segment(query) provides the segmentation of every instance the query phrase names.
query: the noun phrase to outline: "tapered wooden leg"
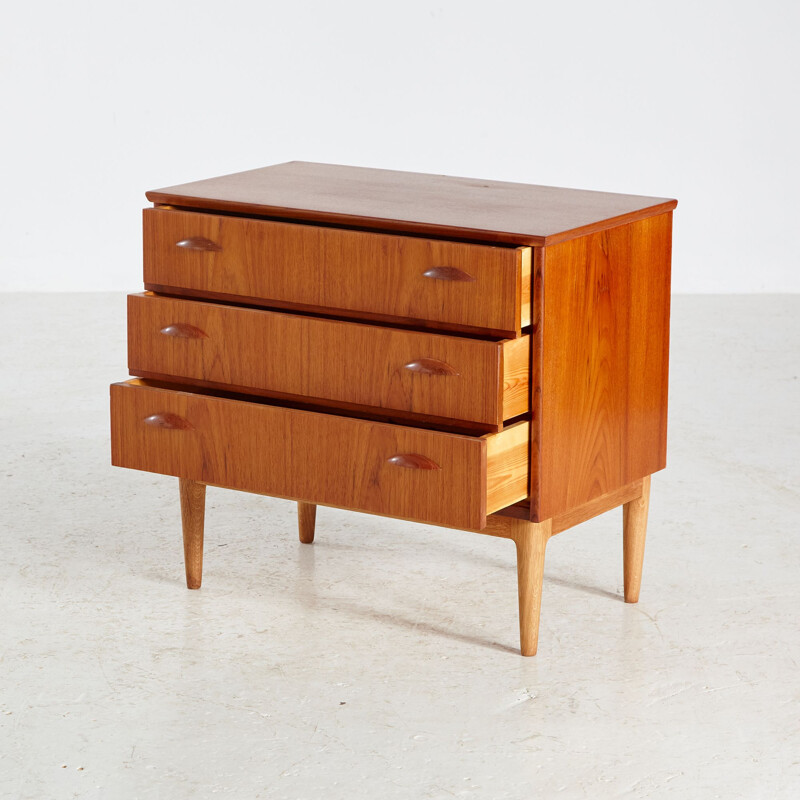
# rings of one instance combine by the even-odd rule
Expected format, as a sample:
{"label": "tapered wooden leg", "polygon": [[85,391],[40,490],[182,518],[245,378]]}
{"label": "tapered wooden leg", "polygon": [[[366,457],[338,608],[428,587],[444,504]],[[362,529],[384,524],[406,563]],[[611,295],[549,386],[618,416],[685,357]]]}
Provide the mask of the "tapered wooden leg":
{"label": "tapered wooden leg", "polygon": [[299,535],[300,542],[308,544],[313,543],[315,532],[316,504],[302,502],[298,502],[298,513]]}
{"label": "tapered wooden leg", "polygon": [[200,589],[202,578],[205,500],[206,485],[191,480],[179,479],[186,580],[188,589]]}
{"label": "tapered wooden leg", "polygon": [[528,523],[516,529],[514,540],[516,545],[518,578],[520,639],[522,656],[534,656],[537,651],[546,544],[551,534],[551,520],[540,523]]}
{"label": "tapered wooden leg", "polygon": [[626,603],[634,603],[638,602],[640,590],[649,505],[650,485],[650,475],[642,479],[642,496],[623,504],[623,534],[624,598]]}

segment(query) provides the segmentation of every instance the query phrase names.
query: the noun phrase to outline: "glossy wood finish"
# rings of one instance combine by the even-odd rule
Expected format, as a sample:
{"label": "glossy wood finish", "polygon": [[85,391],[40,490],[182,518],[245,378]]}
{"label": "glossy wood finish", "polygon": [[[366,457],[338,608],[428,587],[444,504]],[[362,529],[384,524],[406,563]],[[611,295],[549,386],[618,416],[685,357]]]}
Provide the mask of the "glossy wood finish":
{"label": "glossy wood finish", "polygon": [[176,247],[192,250],[206,252],[218,252],[222,249],[216,242],[204,237],[194,236],[176,242]]}
{"label": "glossy wood finish", "polygon": [[150,415],[143,420],[144,424],[152,427],[173,430],[192,430],[193,427],[189,421],[177,415],[169,413],[160,412]]}
{"label": "glossy wood finish", "polygon": [[421,332],[149,295],[131,295],[128,299],[128,362],[131,375],[169,379],[191,379],[266,395],[345,403],[446,419],[470,421],[498,428],[506,420],[528,411],[528,336],[498,342]]}
{"label": "glossy wood finish", "polygon": [[550,519],[664,468],[666,453],[671,229],[671,212],[546,248],[534,269],[534,327],[532,388],[533,420],[531,451],[531,513],[534,520]]}
{"label": "glossy wood finish", "polygon": [[[112,464],[182,477],[203,483],[455,527],[482,528],[488,515],[505,504],[523,499],[527,492],[528,471],[517,468],[527,450],[528,422],[523,422],[487,437],[470,437],[172,390],[152,387],[139,380],[111,386]],[[180,430],[148,426],[143,421],[156,414],[171,414],[186,420],[191,427]],[[411,468],[391,463],[394,456],[417,454],[437,464],[435,469]]]}
{"label": "glossy wood finish", "polygon": [[200,589],[202,580],[205,505],[206,485],[194,481],[180,478],[179,485],[184,551],[186,581],[188,589]]}
{"label": "glossy wood finish", "polygon": [[[171,210],[144,209],[144,278],[147,289],[179,293],[186,288],[209,297],[243,297],[264,305],[281,304],[351,316],[366,312],[384,317],[418,321],[456,329],[483,330],[492,335],[514,337],[530,321],[522,317],[523,270],[530,261],[528,249],[480,245]],[[219,250],[201,250],[179,246],[182,241],[204,238],[218,245]],[[456,269],[469,277],[467,281],[445,277]],[[446,268],[444,275],[429,276],[429,272]]]}
{"label": "glossy wood finish", "polygon": [[505,182],[294,161],[278,165],[147,192],[148,199],[156,203],[369,228],[484,241],[536,245],[550,244],[670,210],[677,204],[674,200]]}
{"label": "glossy wood finish", "polygon": [[649,506],[650,488],[650,475],[643,479],[640,496],[625,503],[623,507],[623,555],[624,577],[624,597],[626,603],[637,603],[639,599]]}
{"label": "glossy wood finish", "polygon": [[[202,330],[194,326],[184,323],[171,323],[158,330],[162,335],[171,336],[176,338],[193,339],[201,339],[208,338],[208,335]],[[129,321],[129,329],[130,327],[131,303],[129,299],[128,305]]]}
{"label": "glossy wood finish", "polygon": [[[486,533],[514,540],[517,556],[521,653],[532,656],[537,650],[546,543],[552,535],[622,505],[625,602],[639,600],[651,474],[665,465],[672,200],[294,162],[147,193],[161,207],[144,211],[145,286],[163,296],[132,296],[129,301],[129,366],[132,374],[160,379],[164,385],[137,380],[112,386],[112,461],[119,465],[179,476],[188,587],[198,588],[201,577],[205,484],[297,499],[300,542],[313,543],[318,503]],[[247,393],[271,400],[243,400]]]}
{"label": "glossy wood finish", "polygon": [[316,511],[317,507],[315,504],[302,502],[298,502],[298,517],[299,539],[301,543],[310,544],[314,542],[315,532]]}
{"label": "glossy wood finish", "polygon": [[419,453],[401,453],[393,456],[388,459],[388,463],[394,466],[408,469],[423,470],[440,470],[442,466],[432,459]]}

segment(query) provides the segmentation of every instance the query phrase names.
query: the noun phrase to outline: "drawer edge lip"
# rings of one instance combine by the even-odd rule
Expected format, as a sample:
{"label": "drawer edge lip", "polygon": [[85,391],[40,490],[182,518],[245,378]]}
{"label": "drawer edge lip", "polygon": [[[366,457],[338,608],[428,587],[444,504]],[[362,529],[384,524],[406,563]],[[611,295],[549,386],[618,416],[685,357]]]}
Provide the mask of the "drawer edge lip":
{"label": "drawer edge lip", "polygon": [[257,297],[199,290],[176,286],[160,284],[144,281],[145,291],[174,299],[207,300],[263,311],[295,311],[322,318],[346,322],[361,322],[365,324],[377,324],[382,323],[402,329],[423,333],[467,335],[478,339],[493,340],[514,339],[526,334],[519,330],[488,328],[445,323],[418,318],[410,318],[344,309],[289,302]]}
{"label": "drawer edge lip", "polygon": [[276,221],[326,223],[345,228],[365,228],[372,232],[394,235],[410,234],[477,244],[496,244],[537,247],[548,246],[674,210],[679,202],[674,199],[664,199],[660,202],[613,217],[598,220],[572,229],[541,234],[458,227],[452,225],[364,216],[343,213],[265,205],[229,200],[212,199],[151,189],[145,193],[146,198],[155,205],[172,205],[188,211],[221,212],[233,212],[249,218],[270,217]]}
{"label": "drawer edge lip", "polygon": [[[241,398],[216,395],[203,392],[199,386],[195,392],[192,387],[182,385],[178,382],[156,382],[146,378],[133,377],[127,380],[110,383],[110,391],[144,389],[150,391],[167,391],[179,394],[203,397],[235,404],[248,404],[263,407],[277,408],[294,413],[321,416],[331,416],[347,420],[356,424],[388,426],[394,428],[403,427],[405,423],[367,419],[357,416],[351,416],[324,411],[286,406],[268,402],[269,398],[263,398],[266,402],[258,402],[258,398]],[[454,432],[433,428],[424,428],[419,426],[405,425],[416,430],[425,431],[436,436],[451,437],[485,443],[486,436],[494,436],[496,432]]]}
{"label": "drawer edge lip", "polygon": [[[246,396],[240,397],[225,397],[221,398],[246,402],[256,402],[260,405],[271,405],[270,400],[313,406],[313,408],[289,408],[356,419],[362,418],[366,421],[414,427],[467,436],[480,436],[500,432],[503,428],[500,420],[496,424],[408,412],[397,409],[366,406],[307,395],[297,395],[199,379],[178,375],[153,372],[129,365],[128,370],[130,377],[164,385],[151,388],[162,388],[192,393],[203,394],[202,389]],[[268,402],[258,403],[259,398]]]}
{"label": "drawer edge lip", "polygon": [[267,217],[274,221],[311,223],[351,229],[369,229],[364,231],[392,235],[413,235],[480,245],[543,246],[546,242],[546,236],[473,228],[465,228],[442,224],[417,222],[404,220],[264,205],[260,205],[230,200],[215,200],[154,190],[145,192],[146,198],[156,206],[163,205],[174,206],[180,210],[207,212],[232,212],[251,219]]}
{"label": "drawer edge lip", "polygon": [[[393,330],[412,335],[468,339],[477,346],[500,348],[531,335],[526,332],[513,337],[500,335],[486,335],[486,331],[492,329],[477,328],[481,335],[436,327],[424,327],[407,324],[395,324],[394,320],[404,318],[392,317],[386,321],[368,319],[364,317],[345,317],[329,313],[331,309],[323,306],[309,306],[310,310],[300,309],[293,303],[291,308],[278,306],[281,301],[266,301],[277,305],[272,306],[258,305],[247,303],[228,302],[227,298],[245,296],[233,295],[225,295],[217,293],[167,286],[160,287],[183,294],[150,289],[146,283],[144,291],[128,292],[126,296],[128,304],[141,301],[176,301],[206,305],[213,308],[231,309],[239,311],[304,318],[337,325],[356,325],[384,330]],[[370,312],[352,312],[365,315]],[[428,323],[427,319],[416,321]]]}
{"label": "drawer edge lip", "polygon": [[542,243],[545,246],[550,246],[592,234],[600,232],[671,212],[677,207],[678,201],[673,199],[639,210],[592,223],[573,229],[547,235]]}

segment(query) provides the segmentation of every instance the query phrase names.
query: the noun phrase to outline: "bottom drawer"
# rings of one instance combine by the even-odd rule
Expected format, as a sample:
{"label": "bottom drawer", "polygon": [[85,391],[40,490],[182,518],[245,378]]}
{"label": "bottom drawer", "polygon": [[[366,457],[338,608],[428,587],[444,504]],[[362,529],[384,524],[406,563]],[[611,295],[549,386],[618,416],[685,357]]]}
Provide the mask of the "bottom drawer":
{"label": "bottom drawer", "polygon": [[468,436],[371,421],[159,387],[138,379],[111,385],[112,464],[181,477],[213,485],[448,526],[479,529],[486,525],[486,515],[528,497],[528,459],[529,423],[520,422],[492,435]]}

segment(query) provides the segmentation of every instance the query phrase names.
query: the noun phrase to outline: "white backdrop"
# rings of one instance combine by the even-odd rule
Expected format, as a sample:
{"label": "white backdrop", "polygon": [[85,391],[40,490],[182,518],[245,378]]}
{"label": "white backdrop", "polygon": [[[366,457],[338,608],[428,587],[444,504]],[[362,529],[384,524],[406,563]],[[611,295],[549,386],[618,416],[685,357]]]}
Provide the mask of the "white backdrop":
{"label": "white backdrop", "polygon": [[29,2],[5,5],[0,26],[0,290],[139,290],[141,283],[140,209],[148,189],[294,159],[320,161],[676,197],[673,289],[679,292],[797,292],[800,286],[793,232],[800,214],[797,159],[800,4],[793,2],[641,1],[529,2],[352,2],[255,2],[208,0]]}

